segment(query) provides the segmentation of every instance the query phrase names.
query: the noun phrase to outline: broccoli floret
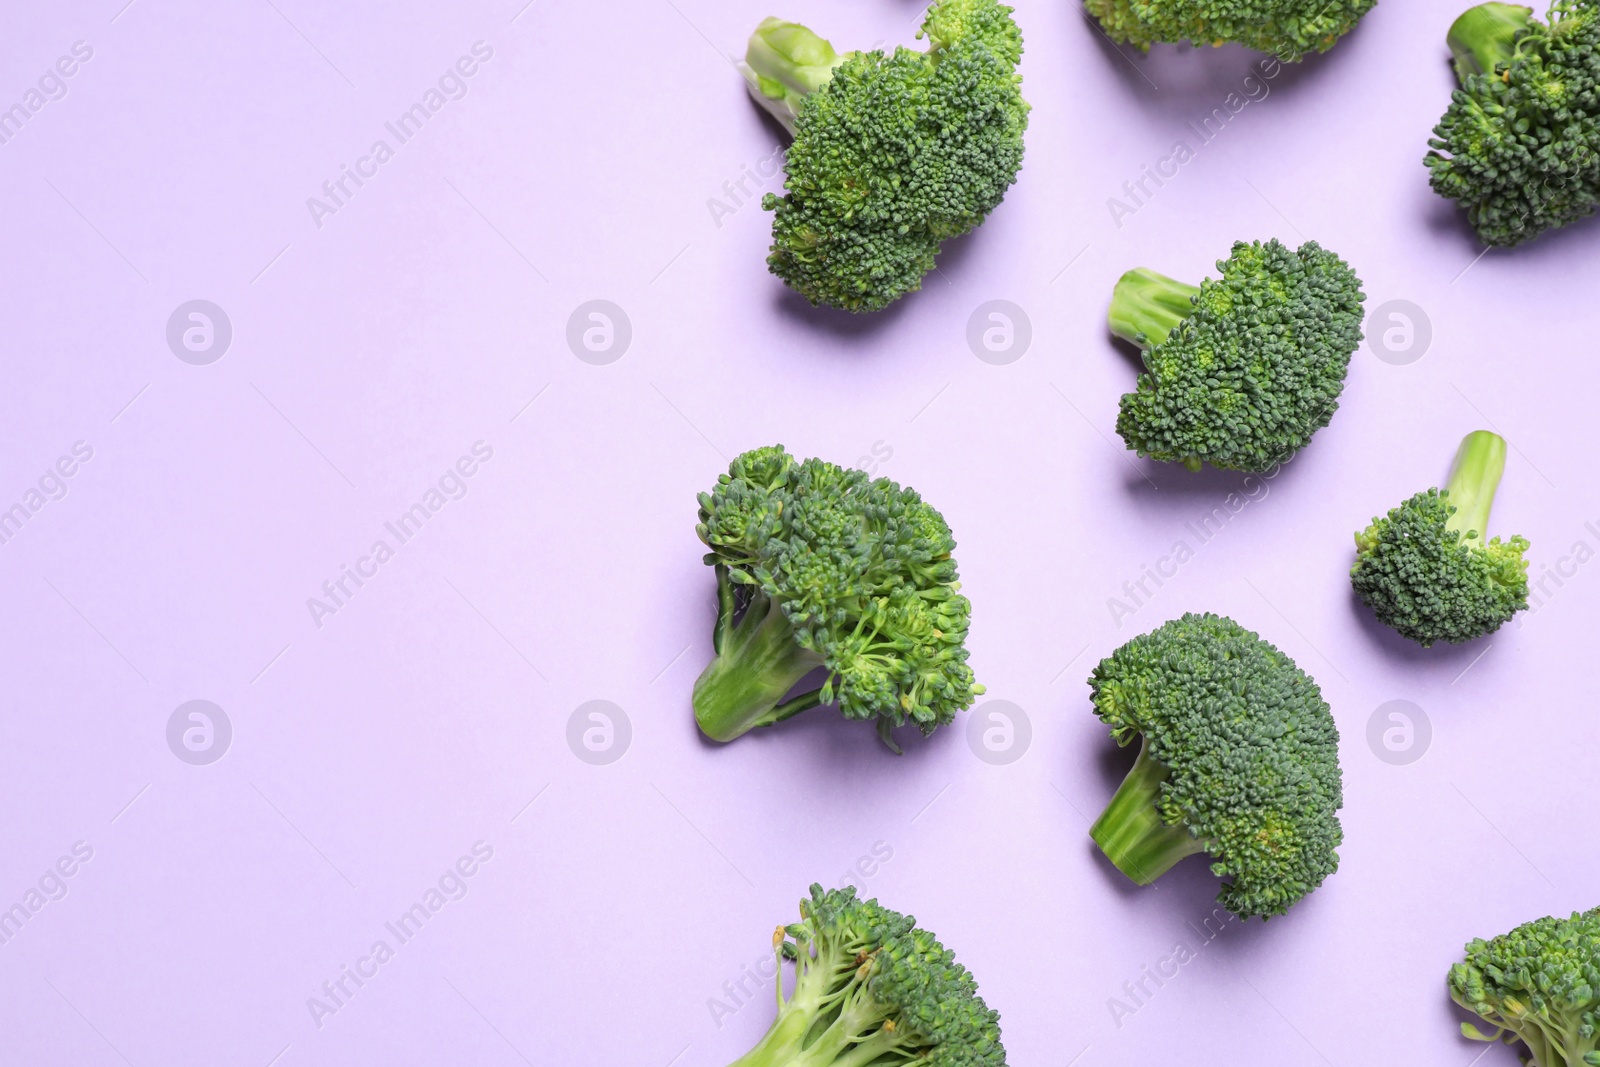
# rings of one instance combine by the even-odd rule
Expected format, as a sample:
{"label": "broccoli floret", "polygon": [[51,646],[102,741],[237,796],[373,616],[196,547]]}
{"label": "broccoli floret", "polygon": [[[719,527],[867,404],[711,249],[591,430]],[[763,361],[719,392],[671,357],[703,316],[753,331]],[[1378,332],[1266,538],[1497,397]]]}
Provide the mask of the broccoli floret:
{"label": "broccoli floret", "polygon": [[[970,602],[959,594],[953,539],[943,517],[912,489],[817,459],[798,461],[779,445],[755,449],[736,458],[711,493],[700,495],[698,535],[711,550],[704,558],[716,571],[719,608],[713,636],[714,657],[694,686],[693,705],[700,728],[712,739],[725,741],[835,699],[846,718],[874,721],[884,743],[898,753],[890,729],[913,721],[925,736],[949,722],[984,691],[965,661]],[[817,666],[828,670],[824,685],[780,703],[785,695]]]}
{"label": "broccoli floret", "polygon": [[1528,1054],[1523,1061],[1539,1067],[1600,1067],[1600,907],[1562,919],[1548,917],[1531,921],[1489,941],[1475,939],[1465,946],[1466,960],[1452,965],[1447,979],[1453,1001],[1492,1024],[1496,1032],[1486,1035],[1471,1023],[1461,1023],[1462,1035],[1474,1040],[1524,1043]]}
{"label": "broccoli floret", "polygon": [[1489,515],[1504,467],[1506,448],[1504,439],[1488,431],[1474,431],[1462,441],[1447,488],[1419,492],[1355,535],[1357,554],[1350,578],[1357,593],[1383,623],[1426,647],[1440,640],[1458,644],[1493,632],[1528,604],[1525,552],[1530,543],[1520,535],[1503,542],[1499,537],[1485,540]]}
{"label": "broccoli floret", "polygon": [[1491,2],[1469,9],[1455,21],[1447,36],[1460,86],[1429,141],[1432,150],[1425,157],[1433,190],[1463,206],[1479,236],[1488,246],[1514,246],[1591,214],[1600,198],[1600,6],[1592,0],[1557,0],[1548,11],[1548,25],[1535,19],[1531,8]]}
{"label": "broccoli floret", "polygon": [[1147,52],[1151,43],[1236,44],[1259,51],[1272,53],[1285,62],[1300,60],[1308,52],[1326,52],[1376,4],[1376,0],[1086,0],[1086,9],[1097,18],[1113,41],[1132,44]]}
{"label": "broccoli floret", "polygon": [[1210,853],[1212,873],[1233,880],[1223,885],[1217,900],[1241,918],[1279,916],[1336,871],[1342,830],[1336,813],[1343,803],[1337,727],[1316,683],[1280,650],[1227,617],[1187,614],[1123,645],[1096,667],[1090,678],[1095,712],[1121,747],[1140,739],[1138,758],[1090,834],[1115,865],[1139,885],[1149,885],[1187,855]]}
{"label": "broccoli floret", "polygon": [[[825,892],[813,883],[809,899],[800,900],[800,922],[775,929],[773,943],[779,966],[776,1020],[755,1047],[729,1067],[1005,1067],[997,1013],[986,1006],[971,975],[930,932],[917,926],[914,918],[881,906],[876,900],[858,901],[853,887]],[[785,999],[781,963],[792,960],[795,970],[792,993]]]}
{"label": "broccoli floret", "polygon": [[1141,347],[1146,372],[1138,378],[1137,391],[1123,396],[1116,428],[1128,447],[1142,456],[1181,463],[1196,472],[1205,461],[1219,468],[1261,472],[1289,459],[1333,416],[1351,357],[1362,339],[1363,283],[1342,259],[1309,240],[1295,252],[1276,241],[1234,244],[1230,258],[1217,264],[1222,277],[1192,286],[1143,268],[1126,272],[1115,286],[1108,320],[1112,333]]}
{"label": "broccoli floret", "polygon": [[928,52],[906,50],[839,53],[806,27],[769,17],[755,30],[742,68],[753,96],[795,135],[786,157],[786,194],[765,196],[762,206],[775,212],[769,269],[811,302],[856,311],[878,310],[920,287],[943,241],[974,229],[998,205],[1020,169],[1029,105],[1023,100],[1015,68],[1022,51],[1021,35],[1007,8],[991,0],[941,0],[929,8],[920,35],[929,38]]}

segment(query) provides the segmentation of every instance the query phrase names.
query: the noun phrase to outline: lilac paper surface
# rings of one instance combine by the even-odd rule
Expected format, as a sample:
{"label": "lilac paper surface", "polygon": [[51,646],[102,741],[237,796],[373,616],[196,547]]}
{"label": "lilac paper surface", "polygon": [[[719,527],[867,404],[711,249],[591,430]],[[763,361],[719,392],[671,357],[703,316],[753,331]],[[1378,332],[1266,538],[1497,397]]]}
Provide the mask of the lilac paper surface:
{"label": "lilac paper surface", "polygon": [[[977,974],[1016,1064],[1468,1064],[1443,976],[1467,939],[1599,903],[1592,842],[1600,498],[1592,472],[1594,225],[1488,255],[1429,188],[1419,157],[1453,86],[1442,38],[1460,3],[1385,1],[1332,53],[1265,78],[1239,49],[1118,51],[1065,0],[1019,0],[1031,125],[1021,179],[981,231],[948,247],[925,290],[871,319],[810,310],[763,269],[776,134],[728,63],[767,6],[695,0],[327,5],[288,0],[10,4],[0,16],[0,106],[41,98],[0,145],[6,229],[0,507],[23,506],[0,549],[7,685],[0,737],[0,907],[22,906],[0,948],[0,1060],[7,1064],[727,1064],[771,1021],[770,987],[752,976],[808,883],[850,880],[932,927]],[[697,737],[687,692],[708,656],[714,585],[693,532],[696,499],[737,451],[771,441],[913,484],[949,518],[974,616],[971,660],[993,703],[894,759],[867,728],[820,710],[721,748]],[[1346,793],[1341,871],[1285,918],[1206,934],[1216,883],[1198,858],[1138,891],[1097,854],[1085,832],[1127,766],[1087,707],[1087,672],[1119,643],[1189,609],[1228,613],[1278,644],[1319,680],[1341,727]],[[1363,276],[1370,312],[1395,300],[1353,361],[1341,411],[1305,452],[1268,482],[1135,461],[1111,428],[1135,369],[1102,324],[1114,279],[1138,264],[1198,281],[1239,237],[1330,245]],[[1513,445],[1493,527],[1529,536],[1541,605],[1487,641],[1424,652],[1383,631],[1352,601],[1351,530],[1444,475],[1457,440],[1476,427],[1500,430]],[[843,47],[912,42],[919,3],[778,4]],[[1012,303],[1013,349],[978,359],[993,300]],[[1127,189],[1185,144],[1164,185]]]}

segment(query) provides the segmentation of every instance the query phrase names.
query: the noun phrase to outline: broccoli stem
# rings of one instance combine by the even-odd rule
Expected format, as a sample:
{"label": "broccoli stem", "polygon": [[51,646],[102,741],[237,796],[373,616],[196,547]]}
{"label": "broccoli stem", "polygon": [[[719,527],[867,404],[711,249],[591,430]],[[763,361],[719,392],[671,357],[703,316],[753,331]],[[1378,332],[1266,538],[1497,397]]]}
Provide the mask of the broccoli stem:
{"label": "broccoli stem", "polygon": [[781,703],[783,697],[808,673],[823,663],[821,656],[798,645],[793,628],[777,603],[759,591],[754,592],[742,615],[735,622],[736,597],[726,566],[717,566],[719,610],[713,633],[714,657],[695,683],[692,698],[696,719],[704,733],[716,741],[731,741],[753,728],[781,721],[820,703],[820,687]]}
{"label": "broccoli stem", "polygon": [[1489,2],[1470,8],[1455,20],[1447,34],[1447,43],[1454,57],[1456,74],[1463,84],[1472,75],[1493,72],[1498,64],[1510,64],[1514,55],[1516,38],[1527,30],[1532,22],[1533,10],[1529,7],[1497,2]]}
{"label": "broccoli stem", "polygon": [[751,1050],[732,1063],[728,1067],[788,1067],[797,1060],[805,1037],[814,1020],[813,1012],[795,1009],[786,1005],[780,1008],[778,1018]]}
{"label": "broccoli stem", "polygon": [[1173,329],[1194,311],[1194,299],[1202,290],[1145,268],[1138,268],[1124,273],[1114,288],[1108,320],[1113,335],[1138,345],[1146,351],[1162,343]]}
{"label": "broccoli stem", "polygon": [[836,67],[845,62],[852,53],[838,54],[826,40],[804,26],[770,17],[761,22],[749,40],[745,59],[738,65],[755,100],[794,135],[799,112],[806,96],[827,83]]}
{"label": "broccoli stem", "polygon": [[1139,757],[1105,810],[1090,830],[1091,837],[1117,867],[1137,884],[1149,885],[1186,856],[1205,851],[1204,845],[1182,825],[1169,825],[1162,818],[1157,806],[1161,785],[1170,775],[1170,769],[1149,756],[1148,742],[1142,740]]}
{"label": "broccoli stem", "polygon": [[1446,523],[1447,529],[1462,533],[1464,538],[1475,536],[1480,543],[1487,539],[1487,525],[1495,494],[1503,473],[1506,455],[1506,444],[1503,438],[1491,432],[1480,430],[1469,434],[1461,443],[1447,487],[1447,502],[1455,508]]}

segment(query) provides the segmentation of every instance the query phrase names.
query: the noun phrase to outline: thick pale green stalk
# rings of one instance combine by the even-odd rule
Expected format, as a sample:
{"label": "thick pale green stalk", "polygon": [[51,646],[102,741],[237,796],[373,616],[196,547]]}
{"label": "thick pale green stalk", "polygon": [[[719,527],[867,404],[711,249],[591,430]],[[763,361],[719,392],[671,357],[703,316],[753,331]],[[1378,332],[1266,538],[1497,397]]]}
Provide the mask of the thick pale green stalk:
{"label": "thick pale green stalk", "polygon": [[794,631],[778,604],[759,592],[754,595],[738,623],[733,622],[733,592],[726,568],[718,567],[719,611],[713,641],[716,653],[695,684],[692,699],[696,720],[705,735],[719,741],[730,741],[756,727],[771,724],[818,704],[821,690],[812,691],[780,704],[784,696],[808,673],[823,663],[822,658],[796,643]]}
{"label": "thick pale green stalk", "polygon": [[1457,508],[1447,521],[1447,527],[1464,535],[1475,532],[1480,544],[1487,539],[1487,525],[1495,494],[1503,473],[1506,455],[1506,444],[1503,438],[1491,432],[1479,430],[1468,435],[1461,443],[1447,488],[1449,504]]}
{"label": "thick pale green stalk", "polygon": [[1161,344],[1173,329],[1194,311],[1193,300],[1201,291],[1199,287],[1184,283],[1144,268],[1127,271],[1119,280],[1114,289],[1108,320],[1111,332],[1116,336],[1148,349]]}
{"label": "thick pale green stalk", "polygon": [[760,1041],[748,1052],[728,1067],[788,1067],[792,1064],[807,1030],[813,1021],[812,1013],[796,1010],[780,1008],[778,1017]]}
{"label": "thick pale green stalk", "polygon": [[1447,43],[1454,57],[1458,79],[1464,82],[1470,75],[1493,72],[1497,64],[1509,64],[1513,56],[1516,37],[1528,29],[1533,13],[1532,8],[1497,2],[1489,2],[1470,8],[1455,20],[1447,34]]}
{"label": "thick pale green stalk", "polygon": [[851,53],[837,54],[829,42],[802,25],[770,17],[760,24],[749,40],[745,59],[738,65],[753,97],[793,134],[801,105],[806,95],[818,89],[830,79],[836,67],[846,61]]}
{"label": "thick pale green stalk", "polygon": [[1156,806],[1162,784],[1170,774],[1170,770],[1148,756],[1148,745],[1141,742],[1140,755],[1103,813],[1090,829],[1091,837],[1114,864],[1137,884],[1148,885],[1185,857],[1204,851],[1204,845],[1181,825],[1171,826],[1163,821]]}

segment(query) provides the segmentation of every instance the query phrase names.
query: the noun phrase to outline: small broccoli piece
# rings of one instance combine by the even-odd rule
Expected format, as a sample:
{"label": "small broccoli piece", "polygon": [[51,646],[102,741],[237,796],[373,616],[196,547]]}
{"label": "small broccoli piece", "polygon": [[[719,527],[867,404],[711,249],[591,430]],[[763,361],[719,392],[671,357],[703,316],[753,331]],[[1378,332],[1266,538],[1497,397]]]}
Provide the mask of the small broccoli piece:
{"label": "small broccoli piece", "polygon": [[1531,921],[1491,940],[1474,939],[1465,946],[1466,960],[1451,965],[1448,982],[1452,1000],[1492,1024],[1496,1032],[1486,1035],[1471,1023],[1461,1023],[1462,1035],[1474,1040],[1524,1044],[1528,1052],[1523,1061],[1538,1067],[1600,1067],[1600,907],[1562,919],[1547,917]]}
{"label": "small broccoli piece", "polygon": [[[714,656],[694,686],[693,704],[698,725],[712,739],[725,741],[835,699],[846,718],[875,721],[881,740],[898,753],[890,729],[912,721],[926,737],[984,692],[965,661],[970,602],[959,594],[953,539],[943,517],[912,489],[814,458],[799,462],[779,445],[755,449],[736,458],[711,493],[700,495],[698,535],[711,550],[703,559],[716,570],[719,610],[713,636]],[[817,666],[829,672],[822,686],[781,703],[785,695]]]}
{"label": "small broccoli piece", "polygon": [[[777,1018],[758,1044],[729,1067],[1004,1067],[1005,1059],[997,1013],[986,1006],[971,975],[929,931],[916,926],[916,919],[881,906],[876,900],[857,901],[854,887],[825,891],[813,883],[809,899],[800,900],[800,922],[775,929],[773,943],[780,970],[777,986]],[[785,999],[782,961],[795,963],[792,993]]]}
{"label": "small broccoli piece", "polygon": [[1095,712],[1121,747],[1140,739],[1137,761],[1090,832],[1093,839],[1119,869],[1140,885],[1149,885],[1187,855],[1210,853],[1212,873],[1231,879],[1218,893],[1221,904],[1242,918],[1279,916],[1336,871],[1342,830],[1336,813],[1343,803],[1337,727],[1316,683],[1281,651],[1227,617],[1187,614],[1123,645],[1096,667],[1089,680]]}
{"label": "small broccoli piece", "polygon": [[1451,26],[1446,40],[1454,57],[1459,86],[1429,141],[1431,151],[1424,157],[1433,190],[1466,209],[1471,224],[1485,244],[1509,248],[1590,215],[1600,198],[1600,5],[1591,0],[1557,0],[1548,11],[1548,25],[1535,19],[1531,8],[1502,3],[1485,3],[1467,10]]}
{"label": "small broccoli piece", "polygon": [[1276,240],[1234,244],[1230,259],[1217,262],[1221,277],[1195,287],[1142,268],[1124,273],[1113,293],[1108,323],[1113,334],[1140,346],[1146,372],[1138,377],[1136,392],[1123,395],[1116,428],[1129,448],[1148,458],[1180,462],[1196,472],[1205,461],[1219,468],[1261,472],[1289,459],[1332,419],[1351,357],[1362,339],[1363,283],[1342,259],[1309,240],[1294,252]]}
{"label": "small broccoli piece", "polygon": [[770,17],[758,26],[741,67],[753,97],[795,135],[786,157],[786,195],[766,195],[762,206],[775,212],[769,269],[812,303],[856,311],[877,311],[920,286],[944,240],[972,231],[1000,202],[1020,169],[1028,110],[1015,69],[1023,46],[1009,8],[991,0],[940,0],[929,8],[920,35],[929,38],[929,49],[836,53],[830,44],[805,27]]}
{"label": "small broccoli piece", "polygon": [[1306,53],[1327,51],[1375,5],[1377,0],[1086,0],[1086,7],[1115,42],[1132,44],[1147,52],[1152,43],[1237,44],[1257,51],[1273,53],[1284,62],[1299,61]]}
{"label": "small broccoli piece", "polygon": [[1462,441],[1447,488],[1419,492],[1355,535],[1357,554],[1350,578],[1357,593],[1383,623],[1426,647],[1441,640],[1459,644],[1493,632],[1528,604],[1525,552],[1530,543],[1523,537],[1485,539],[1489,514],[1504,467],[1506,448],[1504,439],[1487,431],[1474,431]]}

